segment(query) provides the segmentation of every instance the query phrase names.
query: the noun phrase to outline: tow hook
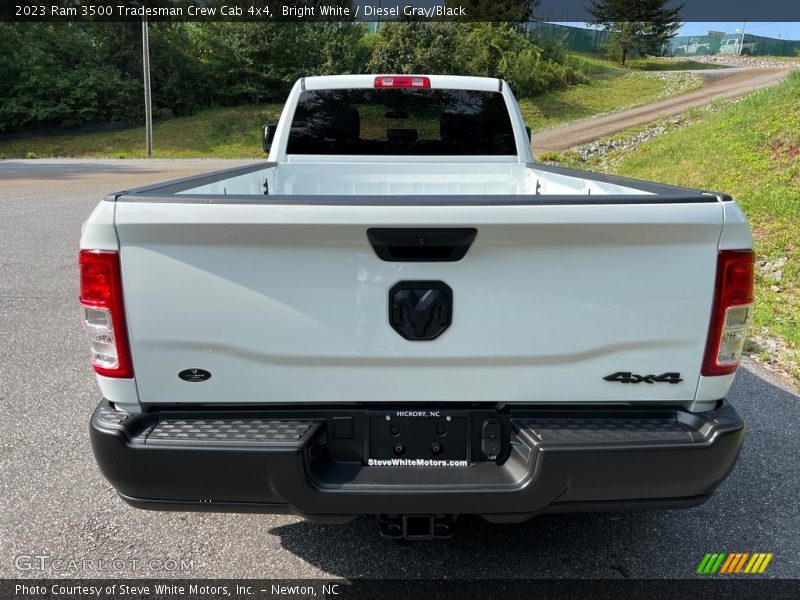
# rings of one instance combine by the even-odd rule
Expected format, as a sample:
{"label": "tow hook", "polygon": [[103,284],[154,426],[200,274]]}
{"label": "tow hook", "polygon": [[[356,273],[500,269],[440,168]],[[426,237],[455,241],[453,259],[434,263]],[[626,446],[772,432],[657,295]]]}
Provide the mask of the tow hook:
{"label": "tow hook", "polygon": [[377,519],[381,535],[392,540],[398,540],[418,541],[436,539],[449,539],[453,534],[456,515],[379,515]]}

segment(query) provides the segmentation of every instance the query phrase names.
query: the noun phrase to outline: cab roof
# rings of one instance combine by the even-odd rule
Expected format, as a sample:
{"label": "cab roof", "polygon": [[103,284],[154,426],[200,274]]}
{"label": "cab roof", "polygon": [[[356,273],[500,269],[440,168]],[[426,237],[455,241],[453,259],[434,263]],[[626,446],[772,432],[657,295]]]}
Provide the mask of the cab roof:
{"label": "cab roof", "polygon": [[[497,92],[502,91],[504,83],[501,79],[495,78],[447,75],[433,75],[416,74],[412,75],[402,75],[402,77],[422,77],[430,79],[430,89],[459,89],[479,91],[492,91]],[[338,89],[355,88],[375,88],[375,79],[381,77],[390,77],[395,74],[369,74],[367,75],[349,75],[315,76],[303,78],[298,82],[304,90]]]}

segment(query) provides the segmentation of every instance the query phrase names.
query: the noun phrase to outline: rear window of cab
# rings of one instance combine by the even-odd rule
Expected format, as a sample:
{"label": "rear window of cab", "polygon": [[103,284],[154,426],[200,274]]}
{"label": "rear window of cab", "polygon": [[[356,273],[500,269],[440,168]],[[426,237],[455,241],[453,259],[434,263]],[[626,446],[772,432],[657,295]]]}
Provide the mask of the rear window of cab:
{"label": "rear window of cab", "polygon": [[516,155],[516,148],[512,126],[503,95],[499,92],[446,89],[390,89],[350,89],[306,90],[301,93],[292,121],[287,148],[287,154],[348,155]]}

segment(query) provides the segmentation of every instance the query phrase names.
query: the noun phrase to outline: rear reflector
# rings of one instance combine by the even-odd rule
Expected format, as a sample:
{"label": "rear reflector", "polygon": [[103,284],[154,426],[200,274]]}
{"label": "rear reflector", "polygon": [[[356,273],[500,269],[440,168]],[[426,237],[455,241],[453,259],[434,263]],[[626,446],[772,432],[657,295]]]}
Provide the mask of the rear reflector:
{"label": "rear reflector", "polygon": [[112,251],[81,250],[79,257],[80,283],[80,300],[83,325],[91,345],[92,365],[97,373],[106,377],[127,378],[133,377],[133,373],[124,314],[119,253]]}
{"label": "rear reflector", "polygon": [[380,76],[375,78],[374,85],[375,88],[430,88],[430,80],[428,77],[406,76]]}
{"label": "rear reflector", "polygon": [[754,268],[755,258],[752,250],[725,250],[719,252],[718,257],[715,293],[708,338],[702,371],[703,376],[716,376],[734,373],[739,365],[745,341],[746,331],[752,317]]}

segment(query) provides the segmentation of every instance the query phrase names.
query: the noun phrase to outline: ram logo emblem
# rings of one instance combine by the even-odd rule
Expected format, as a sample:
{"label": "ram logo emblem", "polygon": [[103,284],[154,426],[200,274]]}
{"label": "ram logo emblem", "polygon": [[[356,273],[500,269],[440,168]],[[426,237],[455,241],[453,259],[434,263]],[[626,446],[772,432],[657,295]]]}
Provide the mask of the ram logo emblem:
{"label": "ram logo emblem", "polygon": [[452,321],[452,290],[448,285],[440,281],[406,281],[395,284],[389,291],[389,323],[395,331],[408,340],[433,340],[444,332],[450,325]]}

